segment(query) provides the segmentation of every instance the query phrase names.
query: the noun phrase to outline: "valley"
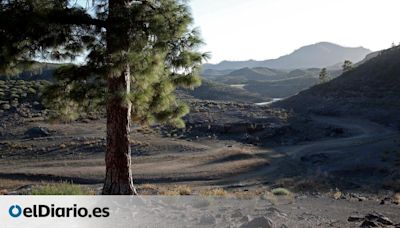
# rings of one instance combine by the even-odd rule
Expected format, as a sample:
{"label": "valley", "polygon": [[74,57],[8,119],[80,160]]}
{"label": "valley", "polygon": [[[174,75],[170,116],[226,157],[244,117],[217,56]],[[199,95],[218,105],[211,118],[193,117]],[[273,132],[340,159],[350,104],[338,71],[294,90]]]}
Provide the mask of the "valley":
{"label": "valley", "polygon": [[[373,212],[377,216],[387,216],[392,225],[400,223],[398,219],[400,183],[400,149],[398,76],[397,78],[399,49],[394,48],[361,63],[347,73],[337,69],[330,69],[331,80],[322,84],[317,77],[321,69],[315,68],[287,70],[256,67],[222,71],[215,70],[204,71],[203,85],[195,90],[177,90],[177,96],[190,106],[190,113],[184,117],[187,127],[180,129],[157,124],[145,127],[132,126],[130,135],[134,182],[141,195],[206,195],[253,199],[266,198],[267,207],[280,212],[269,215],[276,223],[289,224],[300,224],[305,227],[358,227]],[[77,120],[66,122],[51,119],[51,110],[47,110],[40,97],[28,95],[30,90],[41,91],[41,87],[51,83],[51,79],[24,73],[24,77],[0,80],[1,97],[0,118],[0,193],[5,194],[31,194],[35,187],[48,184],[69,183],[87,188],[93,194],[100,194],[105,173],[106,121],[103,114],[81,116]],[[283,189],[289,193],[275,194],[277,189]]]}

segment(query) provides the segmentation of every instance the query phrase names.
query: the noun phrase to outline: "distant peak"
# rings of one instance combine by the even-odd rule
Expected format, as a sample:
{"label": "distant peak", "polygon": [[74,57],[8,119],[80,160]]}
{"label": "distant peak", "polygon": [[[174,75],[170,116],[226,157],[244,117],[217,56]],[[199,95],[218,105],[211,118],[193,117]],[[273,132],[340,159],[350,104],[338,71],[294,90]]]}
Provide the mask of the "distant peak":
{"label": "distant peak", "polygon": [[325,42],[320,42],[313,44],[316,45],[327,45],[340,46],[340,45],[330,42],[323,41]]}
{"label": "distant peak", "polygon": [[359,49],[363,49],[370,50],[366,48],[360,45],[360,46],[351,47],[349,46],[345,46],[330,42],[325,41],[323,42],[319,42],[312,45],[308,45],[311,46],[315,46],[332,47],[349,48]]}
{"label": "distant peak", "polygon": [[349,47],[326,41],[316,43],[307,45],[299,48],[290,53],[274,59],[270,59],[259,61],[254,60],[240,61],[223,61],[219,64],[211,65],[206,65],[206,68],[223,70],[226,69],[231,69],[235,70],[242,69],[248,70],[253,69],[256,67],[264,67],[274,69],[285,69],[308,68],[320,68],[330,66],[342,62],[347,59],[353,62],[358,62],[365,58],[365,56],[372,51],[361,46],[355,47]]}

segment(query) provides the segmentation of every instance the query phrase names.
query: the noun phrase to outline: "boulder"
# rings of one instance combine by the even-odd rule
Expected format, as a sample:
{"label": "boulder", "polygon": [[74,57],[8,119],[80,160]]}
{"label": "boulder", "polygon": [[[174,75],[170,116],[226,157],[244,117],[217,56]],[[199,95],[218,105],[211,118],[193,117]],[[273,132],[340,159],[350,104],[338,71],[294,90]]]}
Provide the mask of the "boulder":
{"label": "boulder", "polygon": [[48,129],[47,128],[39,127],[34,127],[29,129],[24,133],[25,137],[30,138],[34,138],[47,137],[51,135]]}

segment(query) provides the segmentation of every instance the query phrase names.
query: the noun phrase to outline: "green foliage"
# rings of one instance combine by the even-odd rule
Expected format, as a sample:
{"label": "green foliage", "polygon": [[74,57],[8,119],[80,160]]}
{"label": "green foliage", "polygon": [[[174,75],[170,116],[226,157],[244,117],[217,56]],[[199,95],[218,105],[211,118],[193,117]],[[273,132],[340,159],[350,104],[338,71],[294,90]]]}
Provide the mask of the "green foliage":
{"label": "green foliage", "polygon": [[37,82],[32,81],[14,80],[0,81],[0,99],[6,101],[10,103],[14,102],[14,105],[17,105],[18,103],[22,103],[27,101],[40,100],[40,93],[41,89],[39,85],[44,82],[39,81]]}
{"label": "green foliage", "polygon": [[80,186],[67,183],[62,183],[58,184],[49,184],[38,186],[32,188],[32,195],[91,195],[91,192],[86,188]]}
{"label": "green foliage", "polygon": [[[117,97],[124,104],[132,103],[132,120],[142,124],[158,121],[181,127],[184,125],[181,118],[189,110],[176,99],[174,91],[178,88],[193,88],[200,85],[199,70],[203,60],[209,56],[197,50],[202,43],[197,30],[192,28],[193,21],[187,2],[183,0],[133,1],[129,4],[121,4],[121,1],[109,0],[96,0],[92,1],[94,12],[90,12],[65,0],[22,0],[20,1],[0,1],[0,73],[12,75],[30,67],[35,69],[35,59],[39,58],[47,60],[70,61],[81,55],[87,55],[86,61],[80,65],[64,65],[55,72],[56,82],[51,85],[42,84],[34,88],[23,83],[19,84],[18,89],[23,89],[28,94],[40,94],[42,87],[47,87],[43,94],[45,105],[49,108],[55,110],[54,114],[69,119],[73,119],[84,113],[103,111],[108,99]],[[123,89],[109,90],[107,84],[107,79],[121,77],[128,73],[132,82],[129,91]],[[15,89],[13,97],[19,99],[21,91]]]}

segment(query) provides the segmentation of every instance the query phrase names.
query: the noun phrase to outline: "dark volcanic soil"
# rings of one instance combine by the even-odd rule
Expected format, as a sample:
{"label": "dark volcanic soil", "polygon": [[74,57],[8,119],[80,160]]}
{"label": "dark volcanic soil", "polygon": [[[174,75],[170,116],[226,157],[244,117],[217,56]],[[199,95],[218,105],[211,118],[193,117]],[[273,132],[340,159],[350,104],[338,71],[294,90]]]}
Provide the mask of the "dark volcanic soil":
{"label": "dark volcanic soil", "polygon": [[[399,222],[400,209],[394,193],[400,192],[400,133],[394,129],[365,120],[351,118],[312,116],[299,116],[281,109],[246,104],[232,103],[192,101],[193,111],[187,118],[187,127],[181,131],[159,126],[148,128],[132,127],[132,137],[133,172],[136,184],[154,184],[160,188],[173,185],[186,185],[193,189],[192,194],[199,194],[202,190],[212,188],[222,188],[236,195],[247,194],[254,197],[267,194],[273,189],[280,187],[287,188],[293,193],[289,198],[272,196],[269,200],[286,215],[282,218],[274,218],[284,224],[296,224],[296,218],[303,227],[353,227],[361,225],[361,221],[349,223],[346,219],[357,211],[363,216],[375,211],[389,217],[394,224]],[[67,124],[55,123],[51,124],[43,120],[45,114],[30,118],[4,113],[0,120],[0,191],[4,193],[27,193],[17,189],[23,186],[45,182],[69,181],[88,186],[98,191],[104,176],[105,120],[82,120]],[[162,193],[156,189],[154,193]]]}

